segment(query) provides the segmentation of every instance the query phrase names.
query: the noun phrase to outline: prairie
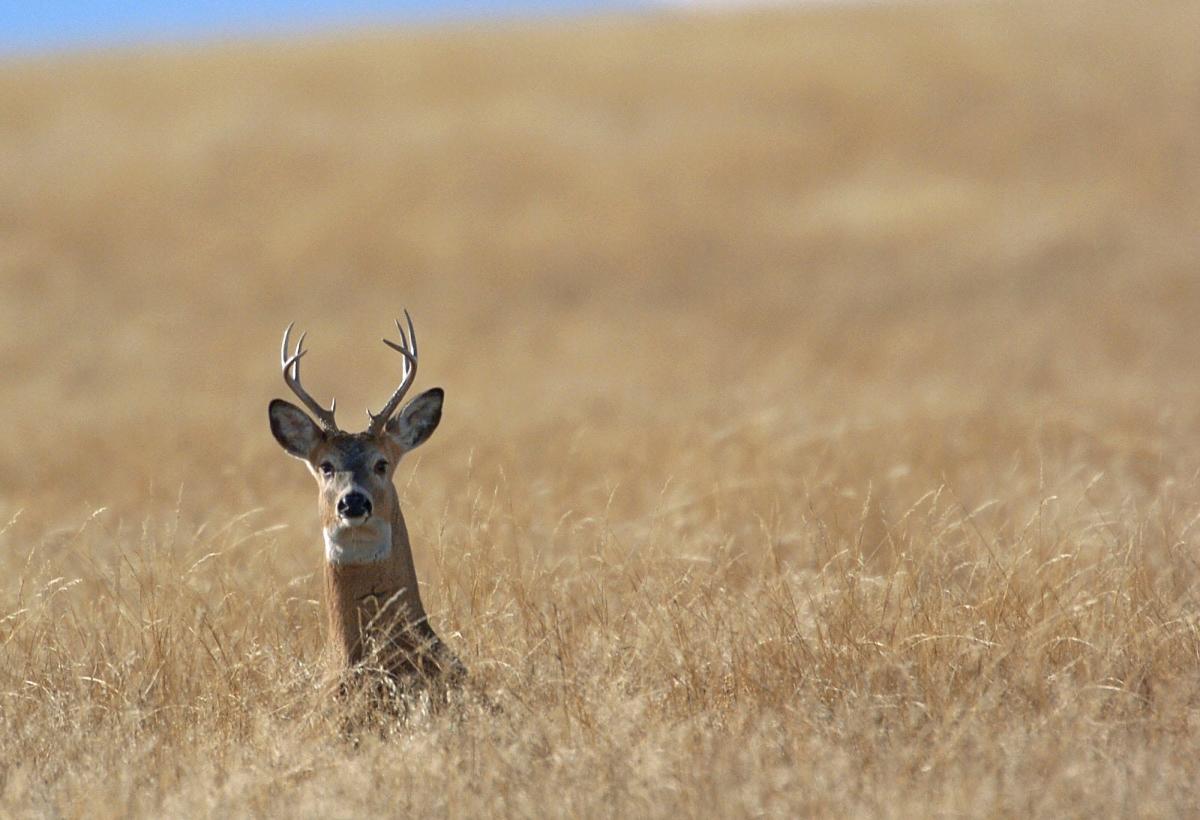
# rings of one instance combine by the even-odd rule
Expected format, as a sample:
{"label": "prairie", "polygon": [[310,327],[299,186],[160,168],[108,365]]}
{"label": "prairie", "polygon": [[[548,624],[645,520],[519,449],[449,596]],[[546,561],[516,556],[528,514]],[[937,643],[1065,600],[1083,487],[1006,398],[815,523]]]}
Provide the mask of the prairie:
{"label": "prairie", "polygon": [[[823,6],[716,14],[676,12],[11,57],[0,64],[0,811],[8,816],[1188,816],[1200,811],[1200,141],[1200,5],[1072,2]],[[269,435],[265,405],[286,392],[278,368],[279,335],[289,320],[310,331],[304,383],[347,424],[396,386],[400,363],[378,340],[407,306],[422,338],[418,389],[445,387],[446,411],[436,435],[399,468],[398,483],[432,622],[472,671],[447,708],[370,713],[328,697],[315,487]]]}

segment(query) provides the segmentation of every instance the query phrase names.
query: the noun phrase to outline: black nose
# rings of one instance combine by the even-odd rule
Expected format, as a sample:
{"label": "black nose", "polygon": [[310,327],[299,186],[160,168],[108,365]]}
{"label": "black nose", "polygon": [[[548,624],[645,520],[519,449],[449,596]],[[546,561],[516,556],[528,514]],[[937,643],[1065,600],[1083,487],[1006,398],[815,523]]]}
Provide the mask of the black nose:
{"label": "black nose", "polygon": [[359,518],[370,514],[372,507],[370,500],[362,493],[356,491],[345,494],[339,501],[337,507],[339,515],[345,518]]}

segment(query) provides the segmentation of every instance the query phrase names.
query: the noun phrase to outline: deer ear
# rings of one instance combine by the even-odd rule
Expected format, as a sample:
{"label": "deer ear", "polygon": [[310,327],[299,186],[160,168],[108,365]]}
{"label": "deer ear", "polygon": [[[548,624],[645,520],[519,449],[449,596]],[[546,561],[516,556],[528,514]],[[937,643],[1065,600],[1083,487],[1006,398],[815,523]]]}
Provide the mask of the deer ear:
{"label": "deer ear", "polygon": [[297,458],[307,460],[315,447],[324,439],[324,434],[312,420],[298,407],[282,399],[274,399],[269,406],[269,416],[271,430],[275,438],[287,453]]}
{"label": "deer ear", "polygon": [[441,388],[433,388],[416,397],[398,414],[388,421],[385,430],[387,436],[404,451],[415,449],[430,437],[440,422],[444,393]]}

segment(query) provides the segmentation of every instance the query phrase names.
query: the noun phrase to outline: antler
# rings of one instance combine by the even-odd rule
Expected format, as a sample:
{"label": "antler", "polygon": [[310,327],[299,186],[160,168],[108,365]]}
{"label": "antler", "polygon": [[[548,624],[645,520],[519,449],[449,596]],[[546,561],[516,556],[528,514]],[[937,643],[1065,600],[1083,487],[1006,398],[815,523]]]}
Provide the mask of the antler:
{"label": "antler", "polygon": [[303,350],[303,343],[307,332],[301,333],[294,351],[289,357],[289,338],[294,322],[288,325],[284,332],[281,353],[281,363],[284,380],[291,389],[316,418],[327,432],[335,433],[339,431],[334,417],[336,406],[336,399],[332,400],[330,408],[327,410],[314,400],[303,387],[300,380],[300,359],[309,351]]}
{"label": "antler", "polygon": [[401,338],[399,345],[385,338],[382,340],[386,345],[400,353],[404,359],[403,377],[401,383],[381,411],[377,415],[367,411],[371,421],[367,432],[375,436],[382,432],[387,422],[414,381],[417,369],[418,355],[417,340],[410,314],[405,310],[405,317],[408,327],[408,336],[398,318],[395,322]]}

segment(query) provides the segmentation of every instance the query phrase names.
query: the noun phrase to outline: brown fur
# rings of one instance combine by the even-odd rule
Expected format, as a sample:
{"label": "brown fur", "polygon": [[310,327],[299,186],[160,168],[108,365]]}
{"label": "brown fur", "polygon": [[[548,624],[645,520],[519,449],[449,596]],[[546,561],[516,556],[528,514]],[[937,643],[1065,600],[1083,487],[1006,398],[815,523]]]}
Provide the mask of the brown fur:
{"label": "brown fur", "polygon": [[377,667],[396,678],[417,674],[423,676],[460,675],[466,670],[430,626],[421,600],[407,531],[398,503],[392,503],[392,554],[379,564],[341,565],[325,562],[326,601],[329,618],[329,646],[335,665],[342,670],[364,664]]}
{"label": "brown fur", "polygon": [[[289,454],[304,460],[319,486],[319,512],[325,541],[336,544],[336,558],[326,553],[325,578],[330,655],[338,674],[348,681],[347,672],[377,669],[395,680],[439,677],[460,678],[465,672],[463,665],[433,631],[421,600],[409,538],[393,479],[395,467],[404,454],[424,442],[437,426],[441,413],[442,391],[436,388],[416,398],[378,434],[321,430],[298,408],[279,399],[271,403],[270,414],[273,434]],[[352,520],[341,517],[339,502],[351,492],[367,497],[371,512]],[[384,525],[390,525],[390,551],[385,555],[375,548],[385,543]]]}

